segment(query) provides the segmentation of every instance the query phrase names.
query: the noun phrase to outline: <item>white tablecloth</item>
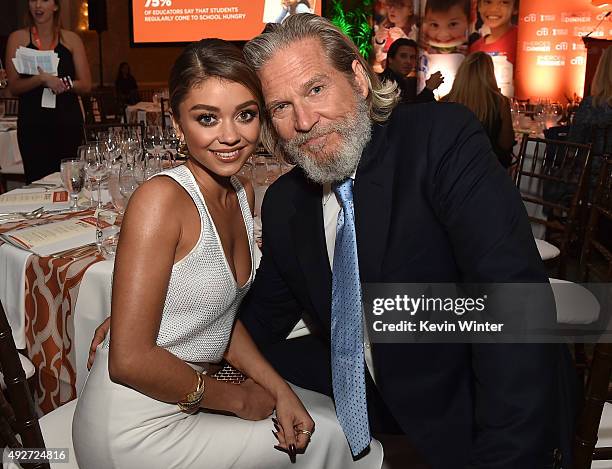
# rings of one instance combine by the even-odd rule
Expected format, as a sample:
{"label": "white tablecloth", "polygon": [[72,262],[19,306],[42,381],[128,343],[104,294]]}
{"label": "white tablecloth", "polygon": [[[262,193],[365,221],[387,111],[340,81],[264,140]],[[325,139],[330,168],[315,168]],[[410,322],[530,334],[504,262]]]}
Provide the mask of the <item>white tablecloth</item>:
{"label": "white tablecloth", "polygon": [[4,169],[16,165],[22,161],[17,140],[17,130],[11,130],[9,131],[0,131],[0,168]]}

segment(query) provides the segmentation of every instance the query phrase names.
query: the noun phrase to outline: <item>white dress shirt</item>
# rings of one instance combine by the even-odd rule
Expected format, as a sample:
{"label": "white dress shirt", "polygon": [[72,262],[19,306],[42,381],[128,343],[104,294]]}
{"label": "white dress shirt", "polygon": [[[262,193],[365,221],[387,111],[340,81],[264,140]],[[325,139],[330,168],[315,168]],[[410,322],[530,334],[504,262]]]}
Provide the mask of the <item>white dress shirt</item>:
{"label": "white dress shirt", "polygon": [[[335,246],[337,222],[341,207],[336,195],[331,188],[331,184],[324,184],[323,188],[322,204],[323,206],[323,219],[327,251],[330,267],[333,272],[333,263]],[[371,353],[370,342],[367,335],[367,329],[365,325],[365,315],[364,318],[364,325],[363,329],[364,335],[364,352],[366,364],[372,378],[375,381],[374,367]],[[354,182],[355,173],[351,177]]]}

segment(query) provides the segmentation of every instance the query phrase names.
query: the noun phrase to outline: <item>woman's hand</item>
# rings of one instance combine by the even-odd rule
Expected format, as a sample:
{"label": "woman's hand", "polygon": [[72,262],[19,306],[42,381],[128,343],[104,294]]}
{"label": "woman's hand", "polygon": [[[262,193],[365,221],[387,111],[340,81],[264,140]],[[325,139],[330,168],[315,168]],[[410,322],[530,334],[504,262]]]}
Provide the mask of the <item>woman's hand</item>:
{"label": "woman's hand", "polygon": [[251,379],[248,379],[239,386],[242,392],[242,398],[238,408],[234,413],[239,417],[247,420],[251,420],[255,421],[264,419],[271,415],[274,409],[275,402],[273,396],[265,389]]}
{"label": "woman's hand", "polygon": [[110,316],[105,319],[105,321],[96,328],[92,342],[90,346],[88,358],[87,365],[88,370],[90,370],[93,364],[97,347],[104,341],[107,335],[110,328]]}
{"label": "woman's hand", "polygon": [[277,448],[287,452],[292,462],[295,462],[296,452],[303,453],[308,445],[315,426],[314,422],[298,397],[288,386],[287,390],[277,396],[275,426],[277,431],[275,434],[279,442]]}
{"label": "woman's hand", "polygon": [[45,72],[38,66],[39,75],[41,80],[43,84],[46,88],[50,88],[56,95],[61,94],[67,91],[68,89],[62,79]]}

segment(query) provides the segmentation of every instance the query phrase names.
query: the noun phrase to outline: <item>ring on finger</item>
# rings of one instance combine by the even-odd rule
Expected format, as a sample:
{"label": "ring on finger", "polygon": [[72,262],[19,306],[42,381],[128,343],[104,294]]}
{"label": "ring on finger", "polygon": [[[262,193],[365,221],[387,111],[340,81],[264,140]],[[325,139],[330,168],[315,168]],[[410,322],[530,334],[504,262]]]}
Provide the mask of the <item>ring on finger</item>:
{"label": "ring on finger", "polygon": [[310,438],[312,438],[312,432],[307,430],[298,430],[297,433],[300,434],[304,434],[308,436]]}

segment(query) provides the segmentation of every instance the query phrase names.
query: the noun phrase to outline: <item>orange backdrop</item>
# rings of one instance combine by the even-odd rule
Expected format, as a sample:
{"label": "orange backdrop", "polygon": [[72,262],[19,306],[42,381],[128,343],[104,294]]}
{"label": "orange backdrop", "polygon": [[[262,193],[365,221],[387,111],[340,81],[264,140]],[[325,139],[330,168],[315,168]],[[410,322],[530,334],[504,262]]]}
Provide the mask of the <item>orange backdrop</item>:
{"label": "orange backdrop", "polygon": [[[583,95],[586,58],[586,51],[581,37],[593,30],[611,7],[599,8],[592,6],[590,0],[520,0],[517,54],[517,62],[515,74],[515,95],[520,98],[548,98],[565,103],[565,96],[571,97],[575,92],[579,97]],[[612,39],[612,15],[603,21],[591,37]]]}
{"label": "orange backdrop", "polygon": [[[261,33],[266,22],[273,22],[280,11],[281,0],[133,0],[132,6],[133,24],[133,38],[135,43],[170,42],[189,42],[208,37],[217,37],[229,40],[248,40]],[[321,0],[310,0],[310,5],[314,7],[315,13],[321,14]]]}

